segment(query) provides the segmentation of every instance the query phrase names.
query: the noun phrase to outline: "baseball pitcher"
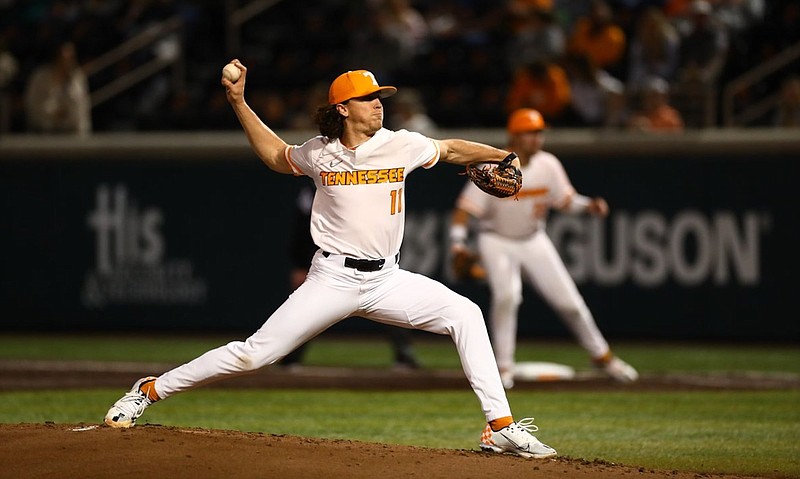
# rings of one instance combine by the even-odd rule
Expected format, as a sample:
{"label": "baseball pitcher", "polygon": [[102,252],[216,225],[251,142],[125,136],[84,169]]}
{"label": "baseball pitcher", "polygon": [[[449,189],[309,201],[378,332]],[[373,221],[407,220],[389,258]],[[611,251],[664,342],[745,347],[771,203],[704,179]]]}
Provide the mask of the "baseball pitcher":
{"label": "baseball pitcher", "polygon": [[[397,92],[394,86],[381,86],[371,72],[365,70],[347,71],[330,84],[328,102],[315,113],[320,134],[299,145],[288,145],[260,119],[244,100],[244,89],[248,71],[239,60],[232,61],[242,74],[235,82],[225,77],[220,82],[254,152],[268,168],[278,173],[309,176],[317,186],[311,210],[310,231],[318,248],[306,279],[253,335],[245,340],[231,342],[159,376],[142,378],[109,409],[104,422],[112,427],[131,428],[147,407],[155,402],[220,379],[251,372],[275,362],[337,322],[354,315],[394,326],[419,329],[452,337],[465,374],[479,400],[487,423],[479,444],[484,450],[517,454],[524,457],[547,458],[557,453],[530,433],[537,429],[528,418],[514,422],[481,311],[476,304],[429,277],[399,269],[398,258],[405,225],[405,193],[407,177],[418,168],[429,169],[441,161],[463,166],[476,161],[501,161],[509,155],[505,150],[460,139],[436,140],[405,130],[392,131],[383,127],[384,111],[381,100]],[[519,159],[513,159],[514,166],[519,168]]]}

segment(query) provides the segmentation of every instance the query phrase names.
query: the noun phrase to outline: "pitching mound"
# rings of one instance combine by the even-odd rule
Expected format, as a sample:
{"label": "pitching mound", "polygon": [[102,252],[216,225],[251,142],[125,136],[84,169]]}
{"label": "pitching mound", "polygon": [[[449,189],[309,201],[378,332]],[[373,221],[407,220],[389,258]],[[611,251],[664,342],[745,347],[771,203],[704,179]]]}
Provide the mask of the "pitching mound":
{"label": "pitching mound", "polygon": [[[471,478],[600,478],[743,479],[749,476],[700,474],[689,472],[657,471],[599,461],[578,460],[564,456],[547,460],[529,460],[518,457],[485,453],[475,450],[436,449],[268,434],[144,425],[127,430],[119,430],[93,424],[48,424],[0,424],[0,476],[17,478],[183,478],[312,478],[316,479]],[[304,368],[290,370],[272,368],[256,374],[226,381],[224,387],[312,388],[341,387],[386,389],[469,388],[462,372],[430,370],[415,371],[357,370],[334,368]],[[0,390],[115,387],[123,391],[139,376],[141,370],[159,371],[170,365],[117,365],[57,361],[0,361]],[[647,377],[624,389],[634,390],[799,388],[800,379],[796,376],[737,375],[683,375]],[[621,387],[605,378],[577,377],[568,381],[520,381],[516,387],[556,390],[617,390]]]}
{"label": "pitching mound", "polygon": [[315,478],[381,479],[422,477],[435,478],[483,479],[487,477],[524,478],[668,478],[679,479],[715,478],[726,479],[744,479],[746,476],[701,474],[670,471],[656,471],[596,461],[591,462],[562,457],[545,460],[530,460],[513,456],[484,453],[477,450],[452,450],[365,443],[353,441],[313,439],[282,435],[144,425],[124,431],[99,425],[19,424],[0,426],[0,461],[3,465],[3,477],[26,478],[52,477],[57,478],[190,478],[194,479],[234,477],[238,479],[275,477],[284,478]]}

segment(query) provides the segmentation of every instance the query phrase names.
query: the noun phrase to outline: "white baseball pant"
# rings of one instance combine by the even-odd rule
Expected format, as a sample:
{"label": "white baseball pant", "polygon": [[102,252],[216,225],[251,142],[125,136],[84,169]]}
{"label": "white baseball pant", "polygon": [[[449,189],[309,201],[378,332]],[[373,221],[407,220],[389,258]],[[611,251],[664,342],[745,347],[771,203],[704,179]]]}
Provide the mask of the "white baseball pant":
{"label": "white baseball pant", "polygon": [[481,310],[476,304],[431,278],[400,269],[394,257],[387,258],[381,271],[365,272],[344,266],[345,256],[331,254],[327,257],[318,251],[314,256],[307,279],[268,319],[256,332],[244,341],[235,341],[207,352],[199,357],[158,377],[155,387],[161,399],[223,378],[249,373],[276,362],[296,348],[336,323],[351,316],[359,316],[390,325],[418,329],[451,336],[456,346],[464,372],[479,400],[487,421],[511,415],[510,407],[500,379],[491,344]]}
{"label": "white baseball pant", "polygon": [[491,232],[482,232],[477,242],[491,292],[491,306],[489,320],[493,344],[498,365],[501,370],[513,370],[517,331],[518,310],[522,300],[522,273],[532,286],[553,309],[593,359],[608,353],[609,345],[598,328],[592,314],[552,242],[545,232],[540,230],[527,239],[509,239]]}

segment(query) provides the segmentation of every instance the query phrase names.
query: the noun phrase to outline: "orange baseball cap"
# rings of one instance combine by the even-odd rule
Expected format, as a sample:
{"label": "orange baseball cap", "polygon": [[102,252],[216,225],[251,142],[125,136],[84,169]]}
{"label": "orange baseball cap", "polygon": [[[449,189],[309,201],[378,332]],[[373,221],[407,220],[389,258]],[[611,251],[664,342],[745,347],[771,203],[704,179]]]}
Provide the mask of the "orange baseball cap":
{"label": "orange baseball cap", "polygon": [[370,95],[376,92],[380,92],[380,98],[385,98],[395,94],[397,92],[397,88],[393,86],[380,86],[372,73],[366,70],[354,70],[342,74],[333,81],[330,87],[328,96],[329,104],[333,105],[344,102],[350,99]]}
{"label": "orange baseball cap", "polygon": [[507,125],[507,129],[508,133],[515,134],[533,131],[542,131],[546,126],[543,117],[537,110],[529,108],[523,108],[514,111],[510,116]]}

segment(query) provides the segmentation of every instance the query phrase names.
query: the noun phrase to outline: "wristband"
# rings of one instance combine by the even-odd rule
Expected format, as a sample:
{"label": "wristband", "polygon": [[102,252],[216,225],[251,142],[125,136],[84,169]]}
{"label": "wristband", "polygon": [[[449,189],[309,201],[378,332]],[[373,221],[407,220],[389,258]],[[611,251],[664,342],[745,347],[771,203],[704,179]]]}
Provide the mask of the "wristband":
{"label": "wristband", "polygon": [[468,230],[466,226],[462,224],[452,224],[450,228],[450,240],[453,245],[464,245],[467,239],[468,235]]}

